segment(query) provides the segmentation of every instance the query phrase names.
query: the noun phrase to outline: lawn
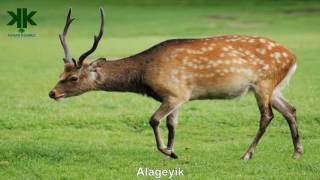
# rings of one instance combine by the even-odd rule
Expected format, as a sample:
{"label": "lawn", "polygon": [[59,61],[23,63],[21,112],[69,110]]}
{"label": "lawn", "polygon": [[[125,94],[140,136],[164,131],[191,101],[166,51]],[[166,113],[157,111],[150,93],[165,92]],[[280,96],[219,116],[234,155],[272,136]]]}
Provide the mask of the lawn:
{"label": "lawn", "polygon": [[[103,1],[53,1],[43,2],[33,0],[17,2],[7,0],[0,2],[0,39],[1,59],[0,74],[0,179],[135,179],[139,167],[167,169],[179,167],[184,169],[184,179],[320,179],[320,114],[318,108],[320,104],[320,63],[319,59],[320,39],[320,2],[314,1],[234,1],[225,2],[201,0],[197,3],[191,0],[154,2],[143,0],[137,2],[126,0],[121,4],[115,0]],[[68,41],[75,58],[90,47],[93,41],[93,34],[98,32],[99,24],[99,6],[104,7],[106,12],[106,31],[97,50],[91,57],[123,57],[137,53],[155,44],[170,38],[203,37],[227,34],[238,34],[259,35],[271,38],[291,48],[298,58],[298,70],[283,94],[297,107],[298,122],[304,153],[300,160],[291,159],[293,149],[289,128],[283,117],[275,111],[275,117],[257,148],[252,160],[248,161],[239,161],[240,157],[251,142],[258,128],[259,114],[254,97],[250,94],[240,99],[224,101],[219,100],[201,101],[193,101],[182,106],[176,135],[175,150],[180,159],[163,161],[163,156],[156,149],[153,133],[148,123],[150,117],[160,104],[149,98],[134,94],[126,93],[93,92],[57,103],[48,97],[48,93],[55,84],[59,75],[63,70],[63,51],[57,36],[64,26],[67,9],[72,6],[76,20],[71,26]],[[19,6],[38,11],[34,18],[38,26],[29,26],[25,33],[35,33],[37,37],[8,37],[8,33],[17,33],[17,28],[5,25],[11,20],[6,11],[10,10],[15,11]],[[161,126],[164,136],[167,131],[164,122]]]}

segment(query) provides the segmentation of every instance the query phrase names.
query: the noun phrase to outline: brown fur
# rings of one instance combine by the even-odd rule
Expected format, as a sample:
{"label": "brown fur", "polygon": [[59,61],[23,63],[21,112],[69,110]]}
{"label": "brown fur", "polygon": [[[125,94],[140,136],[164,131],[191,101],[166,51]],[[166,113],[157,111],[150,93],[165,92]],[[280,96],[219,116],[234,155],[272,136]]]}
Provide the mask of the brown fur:
{"label": "brown fur", "polygon": [[[241,159],[250,159],[257,144],[273,116],[271,105],[274,98],[273,107],[282,112],[288,121],[291,129],[295,150],[295,157],[300,157],[302,150],[294,117],[289,109],[294,108],[287,103],[283,106],[274,94],[276,88],[283,80],[296,63],[295,56],[286,48],[279,44],[266,38],[234,35],[200,39],[168,40],[136,55],[127,58],[111,61],[101,58],[91,63],[84,63],[79,70],[70,64],[66,64],[64,73],[53,91],[63,97],[75,96],[91,90],[98,90],[141,93],[150,96],[163,103],[149,121],[154,131],[158,150],[168,156],[177,157],[173,150],[173,141],[178,109],[182,104],[190,100],[205,99],[223,99],[234,98],[244,94],[246,90],[254,91],[261,114],[260,127],[254,140],[244,155]],[[168,146],[164,147],[160,134],[159,123],[166,116],[169,133]],[[72,81],[72,77],[77,77],[78,81]]]}

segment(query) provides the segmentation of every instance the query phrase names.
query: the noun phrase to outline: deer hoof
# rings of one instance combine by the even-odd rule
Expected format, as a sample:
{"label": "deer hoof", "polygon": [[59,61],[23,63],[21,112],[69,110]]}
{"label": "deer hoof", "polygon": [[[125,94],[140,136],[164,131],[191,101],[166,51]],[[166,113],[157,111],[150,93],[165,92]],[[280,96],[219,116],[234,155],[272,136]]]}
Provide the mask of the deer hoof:
{"label": "deer hoof", "polygon": [[294,152],[293,157],[293,158],[297,160],[300,159],[300,158],[302,154],[301,152]]}
{"label": "deer hoof", "polygon": [[177,159],[179,157],[173,152],[171,152],[170,157],[174,159]]}
{"label": "deer hoof", "polygon": [[242,160],[250,160],[252,157],[252,152],[249,152],[247,153],[240,158]]}

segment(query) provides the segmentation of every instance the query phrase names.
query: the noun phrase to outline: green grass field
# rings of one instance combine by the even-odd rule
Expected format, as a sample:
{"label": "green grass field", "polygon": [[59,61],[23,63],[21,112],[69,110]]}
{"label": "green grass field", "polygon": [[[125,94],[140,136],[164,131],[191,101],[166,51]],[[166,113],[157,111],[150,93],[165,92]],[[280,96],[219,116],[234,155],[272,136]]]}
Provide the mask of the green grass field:
{"label": "green grass field", "polygon": [[[273,1],[261,2],[256,0],[252,1],[208,2],[202,0],[196,3],[189,0],[172,2],[168,0],[162,2],[138,1],[125,0],[122,5],[114,0],[94,2],[65,1],[27,1],[15,2],[7,0],[0,2],[0,47],[1,51],[0,80],[0,179],[135,179],[138,168],[142,167],[166,169],[180,167],[184,170],[184,179],[320,179],[320,114],[318,109],[320,92],[320,61],[319,57],[320,41],[320,1]],[[156,149],[153,133],[148,123],[149,118],[160,104],[150,98],[127,93],[93,92],[57,103],[50,99],[47,94],[55,84],[63,68],[63,50],[57,37],[64,25],[68,6],[73,6],[75,20],[71,27],[68,40],[75,58],[90,47],[93,41],[93,33],[97,33],[99,26],[99,14],[98,7],[103,6],[106,12],[106,32],[97,50],[91,57],[123,57],[137,53],[155,44],[170,38],[199,37],[213,36],[225,34],[242,34],[266,36],[279,42],[292,49],[298,57],[298,68],[289,86],[284,91],[285,96],[297,107],[298,122],[305,153],[299,161],[291,158],[293,150],[289,128],[284,118],[274,110],[275,117],[257,148],[252,160],[248,161],[239,161],[240,157],[251,142],[257,130],[260,116],[252,94],[240,99],[228,101],[195,101],[185,104],[181,109],[175,144],[175,150],[180,159],[163,161],[163,156]],[[26,33],[36,33],[37,37],[22,38],[8,37],[8,33],[17,33],[17,28],[6,25],[10,19],[6,11],[16,10],[17,6],[39,11],[33,18],[39,25],[27,28]],[[163,136],[167,133],[165,123],[162,123]]]}

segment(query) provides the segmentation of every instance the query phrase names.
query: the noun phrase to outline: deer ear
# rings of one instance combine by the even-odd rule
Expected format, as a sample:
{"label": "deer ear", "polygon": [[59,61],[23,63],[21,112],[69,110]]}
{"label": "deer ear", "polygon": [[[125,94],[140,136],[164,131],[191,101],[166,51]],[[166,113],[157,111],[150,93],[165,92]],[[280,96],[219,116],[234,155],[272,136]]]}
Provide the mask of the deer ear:
{"label": "deer ear", "polygon": [[90,60],[85,60],[82,65],[80,71],[83,72],[81,73],[85,75],[86,74],[90,71],[91,71],[92,68],[90,64],[91,64]]}
{"label": "deer ear", "polygon": [[91,61],[86,59],[83,63],[81,68],[88,68],[90,66],[91,62]]}
{"label": "deer ear", "polygon": [[96,72],[96,68],[91,65],[88,66],[88,71],[91,72]]}

